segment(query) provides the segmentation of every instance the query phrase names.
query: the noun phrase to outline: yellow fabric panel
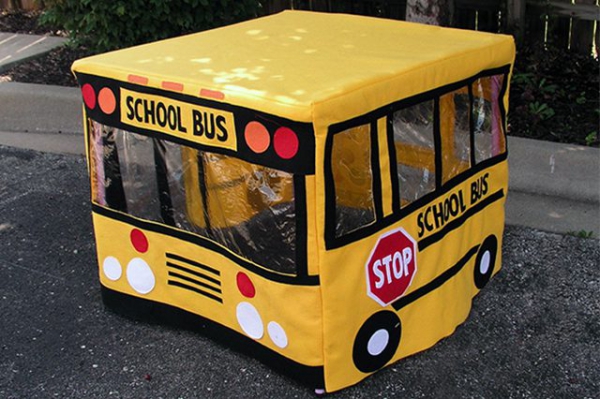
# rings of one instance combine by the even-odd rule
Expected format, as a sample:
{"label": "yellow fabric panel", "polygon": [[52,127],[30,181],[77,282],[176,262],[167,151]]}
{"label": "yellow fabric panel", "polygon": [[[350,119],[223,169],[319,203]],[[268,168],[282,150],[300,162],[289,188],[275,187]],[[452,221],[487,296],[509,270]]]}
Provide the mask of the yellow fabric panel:
{"label": "yellow fabric panel", "polygon": [[[300,286],[277,283],[249,272],[259,293],[252,303],[262,311],[265,320],[277,320],[289,334],[290,346],[283,350],[262,337],[260,343],[301,364],[325,367],[326,391],[335,391],[360,381],[368,375],[356,369],[351,355],[356,334],[368,317],[385,308],[367,296],[366,263],[382,234],[402,227],[415,240],[425,239],[443,227],[419,232],[418,217],[427,209],[462,191],[466,200],[473,183],[485,172],[479,172],[391,225],[360,240],[332,250],[325,250],[325,145],[331,125],[367,114],[400,100],[475,76],[481,71],[510,64],[515,56],[512,37],[347,15],[287,11],[279,14],[209,31],[91,57],[76,62],[72,68],[78,73],[86,73],[201,97],[206,90],[223,95],[217,101],[313,124],[315,133],[315,175],[306,176],[308,274],[320,276],[320,286]],[[153,247],[144,258],[157,271],[157,286],[147,297],[132,291],[125,280],[112,281],[100,273],[101,283],[117,291],[170,304],[203,315],[243,334],[235,318],[235,304],[243,300],[234,282],[240,268],[221,254],[166,235],[148,233],[150,243],[190,258],[198,258],[221,271],[226,305],[203,308],[189,293],[169,290],[163,253]],[[414,304],[397,312],[403,327],[401,343],[391,362],[425,349],[449,334],[466,318],[476,291],[473,284],[473,260],[452,279]],[[501,241],[504,218],[504,197],[473,216],[432,245],[417,253],[419,270],[406,295],[428,283],[452,266],[470,249],[481,244],[483,233],[497,235],[499,247],[495,272],[500,268]],[[393,213],[390,170],[386,134],[386,119],[379,113],[376,119],[363,118],[362,127],[352,127],[359,138],[344,145],[344,155],[362,154],[371,145],[368,128],[377,120],[383,214]],[[223,212],[218,224],[226,226],[228,219],[246,220],[256,212],[245,192],[245,185],[231,186],[232,182],[244,181],[241,171],[233,161],[217,160],[232,174],[208,174],[208,202],[217,203],[218,194],[243,199],[240,210]],[[127,237],[132,227],[96,214],[94,218],[99,260],[114,256],[124,266],[135,256]],[[403,163],[434,170],[434,152],[414,146],[396,144]],[[359,207],[369,179],[361,169],[358,180],[347,184],[348,191],[339,202]],[[201,191],[186,189],[189,219],[199,227],[205,226]],[[489,168],[489,192],[506,191],[508,178],[506,161]],[[196,150],[184,150],[183,157],[191,166],[184,175],[186,187],[199,187]],[[283,200],[292,197],[291,183],[281,192]],[[454,143],[444,136],[443,148],[453,148]],[[343,173],[336,168],[333,172],[343,178]],[[452,120],[445,120],[445,126],[452,126]]]}
{"label": "yellow fabric panel", "polygon": [[371,102],[386,103],[475,74],[481,70],[505,64],[514,47],[512,37],[478,32],[450,29],[398,21],[339,14],[330,14],[296,11],[286,11],[282,13],[221,28],[108,53],[79,60],[73,66],[74,71],[99,75],[126,81],[130,75],[146,77],[150,87],[165,88],[164,82],[182,84],[184,93],[198,97],[201,89],[224,92],[224,101],[303,121],[312,121],[311,104],[331,101],[332,119],[343,120],[376,106]]}
{"label": "yellow fabric panel", "polygon": [[[467,205],[471,183],[487,172],[482,172],[461,184],[449,193],[440,197],[380,232],[352,245],[324,252],[322,263],[329,266],[321,270],[321,283],[323,290],[324,343],[326,388],[328,392],[338,390],[353,384],[369,376],[353,367],[352,344],[360,327],[369,316],[384,309],[392,310],[391,306],[383,307],[367,297],[367,287],[365,279],[365,266],[379,237],[386,232],[401,227],[416,240],[436,233],[441,227],[419,236],[417,216],[429,206],[443,201],[451,195],[462,191]],[[453,332],[457,326],[465,320],[471,308],[471,300],[480,291],[474,286],[473,272],[475,257],[473,256],[459,273],[434,290],[397,312],[402,328],[400,344],[390,363],[426,349]],[[452,230],[440,241],[417,253],[417,273],[405,296],[426,285],[452,266],[472,248],[481,244],[486,234],[494,234],[498,240],[498,249],[494,274],[500,269],[502,232],[504,223],[504,198],[495,202],[484,210],[467,219],[460,229]],[[507,164],[503,163],[489,169],[488,195],[501,189],[506,190]]]}
{"label": "yellow fabric panel", "polygon": [[[265,326],[265,331],[257,341],[261,344],[304,365],[319,366],[323,364],[322,337],[321,299],[318,286],[302,286],[277,283],[254,274],[247,273],[256,289],[256,295],[252,298],[243,297],[236,285],[236,276],[240,268],[224,259],[222,255],[182,240],[154,232],[145,231],[149,245],[146,253],[140,254],[131,246],[130,235],[132,227],[124,223],[93,213],[93,219],[99,264],[99,278],[102,285],[113,290],[144,299],[168,304],[205,317],[242,334],[246,335],[236,319],[236,306],[242,302],[249,302],[259,311]],[[166,282],[174,278],[167,273],[172,270],[184,275],[193,276],[184,271],[165,267],[165,247],[171,253],[190,259],[201,259],[203,263],[219,270],[220,289],[223,302],[219,303],[190,291],[177,288]],[[137,259],[145,261],[154,274],[155,283],[152,289],[146,294],[137,292],[132,288],[126,271],[132,261]],[[285,330],[289,344],[283,349],[272,343],[266,330],[266,322],[275,321]],[[124,272],[115,280],[109,279],[103,272],[103,262],[110,257],[114,257]]]}
{"label": "yellow fabric panel", "polygon": [[[314,200],[307,200],[307,248],[319,248],[323,245],[319,230],[319,224],[316,217],[318,215],[316,203]],[[307,270],[309,275],[319,275],[319,259],[318,252],[313,250],[307,250]],[[314,199],[316,195],[316,189],[315,176],[306,176],[306,197],[309,198]]]}

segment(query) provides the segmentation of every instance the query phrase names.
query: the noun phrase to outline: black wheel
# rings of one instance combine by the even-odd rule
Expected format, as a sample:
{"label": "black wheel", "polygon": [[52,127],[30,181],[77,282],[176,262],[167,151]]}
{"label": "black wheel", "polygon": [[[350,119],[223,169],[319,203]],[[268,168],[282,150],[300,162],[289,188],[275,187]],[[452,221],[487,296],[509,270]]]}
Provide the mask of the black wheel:
{"label": "black wheel", "polygon": [[498,245],[498,241],[494,235],[489,235],[484,241],[479,249],[475,262],[474,271],[474,281],[477,288],[482,289],[487,284],[491,277],[495,266]]}
{"label": "black wheel", "polygon": [[401,332],[401,323],[396,313],[389,311],[381,311],[368,318],[358,332],[354,341],[353,354],[353,360],[357,369],[365,373],[373,372],[383,367],[394,356],[400,340]]}

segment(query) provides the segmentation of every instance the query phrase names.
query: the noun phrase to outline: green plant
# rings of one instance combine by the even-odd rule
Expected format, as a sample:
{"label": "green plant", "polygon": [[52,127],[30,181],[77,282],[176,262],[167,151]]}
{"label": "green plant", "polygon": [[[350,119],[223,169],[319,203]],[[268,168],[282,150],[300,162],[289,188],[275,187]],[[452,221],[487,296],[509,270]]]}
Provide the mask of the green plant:
{"label": "green plant", "polygon": [[533,80],[534,80],[535,75],[534,73],[526,72],[523,73],[515,72],[512,78],[512,83],[513,85],[534,86]]}
{"label": "green plant", "polygon": [[571,235],[580,238],[591,238],[594,236],[594,232],[592,231],[581,230],[579,231],[570,231],[566,233],[569,235]]}
{"label": "green plant", "polygon": [[536,102],[530,103],[528,107],[529,112],[533,115],[537,117],[541,120],[546,120],[552,118],[555,114],[554,109],[549,106],[545,103],[541,103],[537,101]]}
{"label": "green plant", "polygon": [[538,78],[535,74],[530,72],[524,73],[516,73],[513,75],[512,82],[514,85],[518,85],[523,86],[525,90],[529,90],[543,94],[550,95],[556,93],[559,87],[555,84],[548,84],[547,79],[542,77],[539,81]]}
{"label": "green plant", "polygon": [[74,44],[88,47],[94,51],[101,52],[130,46],[184,34],[208,29],[248,19],[258,15],[260,4],[259,0],[221,0],[217,1],[201,0],[45,0],[46,10],[40,19],[42,23],[63,27],[68,33]]}
{"label": "green plant", "polygon": [[586,103],[587,102],[586,93],[585,91],[582,91],[577,97],[575,101],[576,101],[577,104],[582,105]]}
{"label": "green plant", "polygon": [[537,87],[542,94],[555,94],[558,88],[558,85],[554,84],[547,84],[547,82],[546,78],[542,78],[537,85]]}
{"label": "green plant", "polygon": [[594,131],[593,131],[586,135],[585,139],[586,145],[591,146],[598,140],[598,133]]}

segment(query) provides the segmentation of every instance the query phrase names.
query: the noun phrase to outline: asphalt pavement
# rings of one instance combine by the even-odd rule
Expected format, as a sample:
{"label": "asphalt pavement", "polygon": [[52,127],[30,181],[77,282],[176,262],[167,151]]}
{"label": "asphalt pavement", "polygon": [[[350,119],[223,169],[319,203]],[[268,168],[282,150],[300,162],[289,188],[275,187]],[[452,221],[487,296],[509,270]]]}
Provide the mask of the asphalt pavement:
{"label": "asphalt pavement", "polygon": [[[0,352],[0,398],[256,398],[314,398],[314,393],[255,361],[196,333],[124,319],[105,309],[101,303],[89,200],[89,186],[83,151],[80,96],[77,89],[0,82]],[[513,138],[509,139],[510,186],[503,252],[503,269],[475,300],[469,319],[451,336],[430,349],[382,370],[358,385],[331,396],[345,398],[596,398],[600,389],[600,245],[599,186],[600,158],[598,149]],[[593,231],[593,239],[577,237]]]}
{"label": "asphalt pavement", "polygon": [[[5,398],[266,398],[314,398],[312,392],[257,362],[195,333],[121,318],[104,308],[101,301],[91,221],[86,166],[82,156],[55,154],[0,146],[0,333],[0,397]],[[454,334],[428,350],[399,362],[357,385],[332,396],[343,398],[596,398],[600,388],[600,250],[597,240],[550,233],[523,227],[507,226],[503,251],[503,269],[475,299],[470,317]]]}

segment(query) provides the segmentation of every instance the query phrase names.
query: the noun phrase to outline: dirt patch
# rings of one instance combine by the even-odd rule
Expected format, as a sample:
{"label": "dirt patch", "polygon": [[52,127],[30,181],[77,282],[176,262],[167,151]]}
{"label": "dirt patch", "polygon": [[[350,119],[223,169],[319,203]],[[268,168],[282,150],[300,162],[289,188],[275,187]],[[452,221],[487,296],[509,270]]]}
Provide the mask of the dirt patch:
{"label": "dirt patch", "polygon": [[77,83],[70,69],[74,61],[78,59],[92,54],[92,52],[84,48],[79,48],[64,46],[55,49],[43,56],[17,65],[9,69],[3,73],[4,77],[0,75],[0,81],[5,80],[21,82],[76,87]]}
{"label": "dirt patch", "polygon": [[0,10],[0,32],[43,35],[48,34],[59,36],[66,36],[66,34],[57,27],[45,26],[40,26],[38,23],[38,19],[40,15],[39,11],[24,12]]}

